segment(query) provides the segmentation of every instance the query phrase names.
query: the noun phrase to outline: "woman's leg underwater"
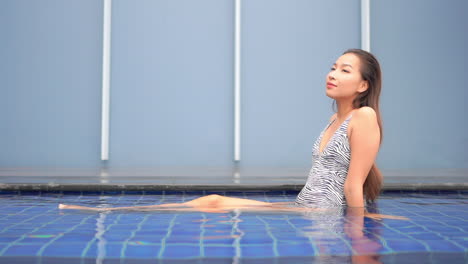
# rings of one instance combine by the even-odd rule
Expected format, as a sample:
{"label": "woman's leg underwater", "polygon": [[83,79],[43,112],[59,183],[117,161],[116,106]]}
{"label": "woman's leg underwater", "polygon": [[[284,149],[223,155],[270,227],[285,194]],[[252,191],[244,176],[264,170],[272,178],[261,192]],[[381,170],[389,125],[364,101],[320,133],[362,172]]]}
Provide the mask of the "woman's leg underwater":
{"label": "woman's leg underwater", "polygon": [[60,209],[71,209],[86,210],[101,211],[122,210],[134,210],[143,209],[141,210],[154,209],[161,208],[161,209],[169,207],[181,207],[182,205],[178,203],[170,203],[166,204],[155,205],[139,206],[119,207],[105,207],[107,208],[91,207],[75,205],[59,204],[58,207]]}
{"label": "woman's leg underwater", "polygon": [[214,194],[197,198],[187,202],[181,203],[172,203],[155,205],[141,206],[119,207],[114,207],[102,208],[81,206],[75,205],[71,205],[59,204],[58,209],[69,209],[88,210],[99,211],[122,210],[167,210],[167,208],[190,207],[195,209],[222,208],[249,207],[247,206],[270,206],[274,204],[266,202],[248,199],[228,197]]}
{"label": "woman's leg underwater", "polygon": [[255,200],[249,199],[229,197],[219,195],[215,194],[212,194],[195,199],[181,204],[192,207],[217,207],[215,208],[224,207],[233,207],[240,206],[238,207],[253,206],[271,206],[272,203]]}

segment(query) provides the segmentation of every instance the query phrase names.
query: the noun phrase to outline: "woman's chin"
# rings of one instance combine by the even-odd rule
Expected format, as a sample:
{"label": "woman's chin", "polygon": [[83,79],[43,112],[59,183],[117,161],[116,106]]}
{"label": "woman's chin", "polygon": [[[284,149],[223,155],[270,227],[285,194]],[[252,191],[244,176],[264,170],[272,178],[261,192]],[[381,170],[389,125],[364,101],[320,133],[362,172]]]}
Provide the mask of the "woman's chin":
{"label": "woman's chin", "polygon": [[335,95],[334,97],[333,94],[328,90],[326,90],[326,96],[332,99],[336,99]]}

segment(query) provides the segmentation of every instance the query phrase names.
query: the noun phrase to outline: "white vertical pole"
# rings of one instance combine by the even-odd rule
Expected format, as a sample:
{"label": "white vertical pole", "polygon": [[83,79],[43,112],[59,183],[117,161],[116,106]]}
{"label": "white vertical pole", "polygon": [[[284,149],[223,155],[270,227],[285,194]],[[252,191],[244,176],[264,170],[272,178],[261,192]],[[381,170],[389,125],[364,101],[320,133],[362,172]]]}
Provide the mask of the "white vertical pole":
{"label": "white vertical pole", "polygon": [[235,68],[235,78],[234,82],[235,90],[235,100],[234,104],[235,106],[234,139],[234,161],[240,161],[240,127],[241,101],[240,97],[241,73],[241,0],[235,0]]}
{"label": "white vertical pole", "polygon": [[370,0],[361,0],[361,49],[365,50],[369,52],[370,52],[370,22]]}
{"label": "white vertical pole", "polygon": [[103,47],[102,70],[102,98],[101,141],[101,160],[109,160],[109,125],[110,117],[109,119],[110,111],[110,59],[111,37],[111,8],[112,0],[104,0],[103,17]]}

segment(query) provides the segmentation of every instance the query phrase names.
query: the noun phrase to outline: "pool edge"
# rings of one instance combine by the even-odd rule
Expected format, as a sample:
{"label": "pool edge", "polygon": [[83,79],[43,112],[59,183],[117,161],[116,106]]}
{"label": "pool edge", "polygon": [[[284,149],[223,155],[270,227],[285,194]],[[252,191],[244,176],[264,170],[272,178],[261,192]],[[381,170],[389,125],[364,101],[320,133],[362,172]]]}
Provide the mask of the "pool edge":
{"label": "pool edge", "polygon": [[[0,190],[8,191],[15,190],[20,190],[29,191],[33,190],[38,191],[120,191],[124,190],[133,191],[148,191],[171,190],[183,191],[192,190],[211,190],[215,191],[236,190],[289,190],[298,191],[302,189],[303,185],[299,184],[268,185],[244,184],[220,184],[216,185],[202,184],[132,184],[57,184],[53,183],[49,184],[0,184]],[[407,183],[403,184],[384,184],[382,191],[405,190],[411,191],[430,190],[468,190],[468,183],[438,183],[434,184],[428,183]]]}

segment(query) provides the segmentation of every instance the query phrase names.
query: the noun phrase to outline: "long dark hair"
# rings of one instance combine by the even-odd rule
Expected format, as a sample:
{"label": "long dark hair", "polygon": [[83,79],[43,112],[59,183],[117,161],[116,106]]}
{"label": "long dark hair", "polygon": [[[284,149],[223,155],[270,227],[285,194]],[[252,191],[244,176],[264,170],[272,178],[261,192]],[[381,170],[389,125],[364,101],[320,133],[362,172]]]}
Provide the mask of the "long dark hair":
{"label": "long dark hair", "polygon": [[[368,52],[360,49],[349,49],[342,54],[352,53],[360,59],[361,65],[360,70],[362,79],[368,82],[368,89],[365,91],[357,95],[353,102],[353,108],[358,108],[366,106],[373,108],[377,116],[377,120],[380,130],[380,143],[382,142],[383,134],[382,122],[379,105],[379,101],[382,85],[382,77],[380,65],[375,56]],[[381,190],[383,178],[382,174],[374,162],[364,183],[363,188],[365,199],[369,201],[374,201],[379,195]]]}

